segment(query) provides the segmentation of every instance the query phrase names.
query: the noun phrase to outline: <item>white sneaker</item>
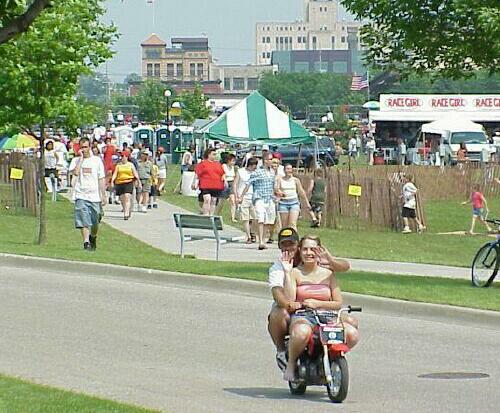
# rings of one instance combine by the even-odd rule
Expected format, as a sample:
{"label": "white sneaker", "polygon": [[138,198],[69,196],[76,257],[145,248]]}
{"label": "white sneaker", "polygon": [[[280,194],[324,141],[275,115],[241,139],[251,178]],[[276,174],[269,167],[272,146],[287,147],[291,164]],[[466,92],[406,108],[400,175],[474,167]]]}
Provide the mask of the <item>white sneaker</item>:
{"label": "white sneaker", "polygon": [[408,227],[404,227],[403,231],[401,232],[405,234],[407,233],[411,233],[412,232],[410,228]]}
{"label": "white sneaker", "polygon": [[424,225],[420,225],[418,228],[418,232],[420,233],[424,231],[426,228]]}
{"label": "white sneaker", "polygon": [[141,205],[141,212],[146,213],[147,213],[147,206],[143,205],[142,207]]}

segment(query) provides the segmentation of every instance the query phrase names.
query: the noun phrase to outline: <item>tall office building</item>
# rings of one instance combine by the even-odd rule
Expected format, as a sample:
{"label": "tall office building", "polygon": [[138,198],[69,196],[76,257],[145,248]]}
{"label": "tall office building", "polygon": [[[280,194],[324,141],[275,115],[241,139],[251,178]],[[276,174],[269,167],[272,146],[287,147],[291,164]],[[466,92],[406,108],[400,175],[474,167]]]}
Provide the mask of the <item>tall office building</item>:
{"label": "tall office building", "polygon": [[338,0],[304,0],[304,20],[293,22],[274,22],[256,23],[256,64],[270,65],[273,51],[320,50],[348,50],[348,28],[350,33],[354,30],[357,32],[362,23],[358,22],[339,20],[338,11]]}

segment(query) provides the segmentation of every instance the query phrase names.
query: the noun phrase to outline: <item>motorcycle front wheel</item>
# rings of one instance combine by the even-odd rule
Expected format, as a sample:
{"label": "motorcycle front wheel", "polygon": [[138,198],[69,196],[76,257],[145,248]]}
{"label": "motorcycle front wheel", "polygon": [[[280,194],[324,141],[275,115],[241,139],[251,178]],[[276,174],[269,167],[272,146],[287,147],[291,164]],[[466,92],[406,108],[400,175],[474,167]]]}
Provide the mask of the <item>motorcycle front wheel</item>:
{"label": "motorcycle front wheel", "polygon": [[288,383],[290,391],[292,395],[302,395],[306,392],[307,386],[305,383],[306,382],[293,382],[289,381]]}
{"label": "motorcycle front wheel", "polygon": [[347,396],[349,383],[349,374],[347,362],[344,357],[339,357],[331,361],[331,366],[332,382],[327,384],[327,389],[328,395],[331,401],[335,403],[342,403]]}

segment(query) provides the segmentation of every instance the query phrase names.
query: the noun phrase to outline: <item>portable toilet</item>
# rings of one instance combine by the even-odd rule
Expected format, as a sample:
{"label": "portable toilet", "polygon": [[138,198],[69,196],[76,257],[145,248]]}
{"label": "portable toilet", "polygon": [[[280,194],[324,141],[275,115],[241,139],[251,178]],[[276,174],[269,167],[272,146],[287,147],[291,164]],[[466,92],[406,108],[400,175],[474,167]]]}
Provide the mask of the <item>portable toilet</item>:
{"label": "portable toilet", "polygon": [[134,129],[134,143],[141,143],[146,149],[146,147],[154,151],[156,150],[154,129],[149,126],[140,125]]}
{"label": "portable toilet", "polygon": [[133,129],[127,126],[119,126],[111,130],[113,134],[114,140],[113,138],[113,143],[121,150],[125,142],[130,148],[134,142],[134,133]]}
{"label": "portable toilet", "polygon": [[182,138],[182,132],[178,129],[176,129],[172,132],[171,137],[172,159],[172,163],[175,164],[180,164],[181,159],[185,149],[183,145]]}
{"label": "portable toilet", "polygon": [[170,154],[172,153],[172,148],[170,136],[171,135],[169,131],[167,126],[162,126],[156,130],[156,140],[158,147],[163,147],[165,151],[165,153]]}

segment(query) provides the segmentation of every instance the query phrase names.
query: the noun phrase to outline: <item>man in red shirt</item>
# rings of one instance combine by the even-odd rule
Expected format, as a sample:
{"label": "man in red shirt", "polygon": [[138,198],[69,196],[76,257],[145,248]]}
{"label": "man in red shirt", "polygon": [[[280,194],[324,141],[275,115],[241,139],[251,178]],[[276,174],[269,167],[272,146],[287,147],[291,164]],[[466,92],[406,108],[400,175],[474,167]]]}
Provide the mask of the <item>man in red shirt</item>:
{"label": "man in red shirt", "polygon": [[[216,150],[213,148],[208,148],[203,155],[203,161],[196,165],[195,172],[198,182],[198,187],[201,193],[203,200],[203,205],[202,210],[204,215],[208,216],[213,215],[215,210],[217,199],[221,194],[224,189],[225,178],[225,174],[221,163],[216,160]],[[193,186],[193,190],[196,189],[196,184],[194,181]]]}

